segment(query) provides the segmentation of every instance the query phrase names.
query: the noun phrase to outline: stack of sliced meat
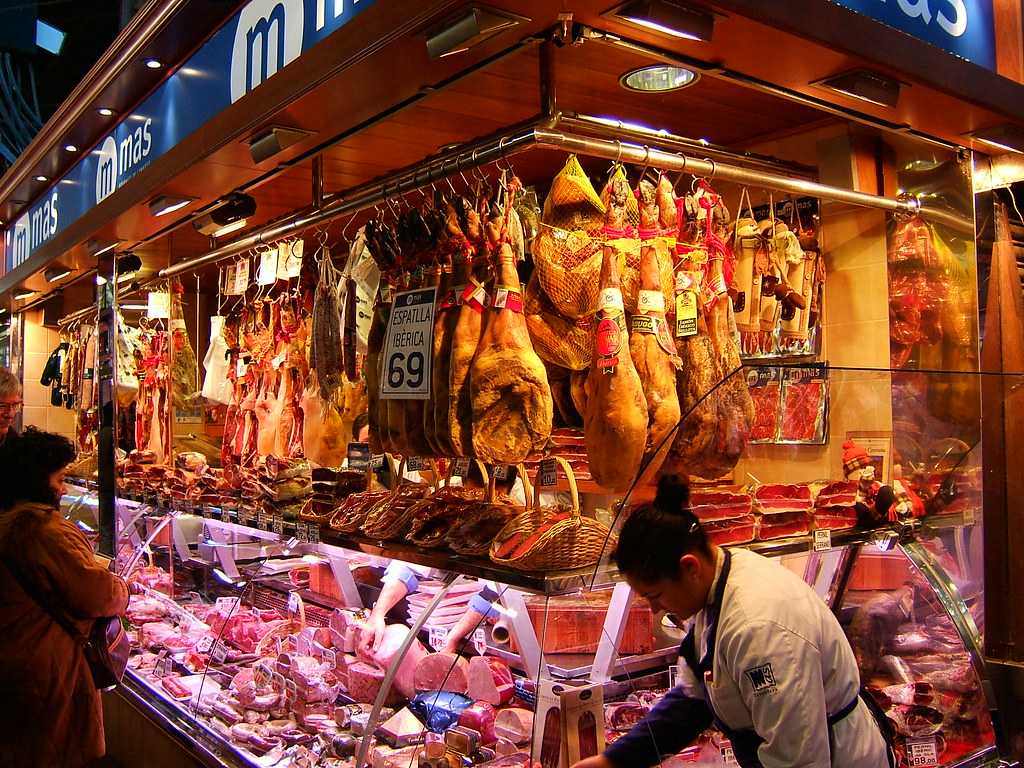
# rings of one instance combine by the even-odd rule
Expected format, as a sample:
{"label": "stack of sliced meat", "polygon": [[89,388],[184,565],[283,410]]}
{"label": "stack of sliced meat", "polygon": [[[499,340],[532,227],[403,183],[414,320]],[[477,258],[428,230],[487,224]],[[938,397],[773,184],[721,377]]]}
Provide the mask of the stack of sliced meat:
{"label": "stack of sliced meat", "polygon": [[754,539],[756,530],[756,521],[752,511],[752,499],[749,494],[730,489],[718,489],[714,490],[692,490],[690,496],[691,509],[700,521],[710,542],[720,545],[729,545],[749,542]]}
{"label": "stack of sliced meat", "polygon": [[817,495],[813,512],[815,529],[838,530],[856,527],[857,519],[856,505],[858,493],[858,487],[856,482],[839,481],[830,484],[821,489]]}
{"label": "stack of sliced meat", "polygon": [[296,520],[303,505],[312,492],[311,468],[305,459],[279,459],[271,455],[259,461],[256,482],[264,509],[269,513],[280,515],[285,519]]}
{"label": "stack of sliced meat", "polygon": [[767,540],[807,534],[810,528],[810,513],[813,502],[809,486],[802,484],[765,484],[758,487],[754,495],[756,507],[759,515],[758,539]]}

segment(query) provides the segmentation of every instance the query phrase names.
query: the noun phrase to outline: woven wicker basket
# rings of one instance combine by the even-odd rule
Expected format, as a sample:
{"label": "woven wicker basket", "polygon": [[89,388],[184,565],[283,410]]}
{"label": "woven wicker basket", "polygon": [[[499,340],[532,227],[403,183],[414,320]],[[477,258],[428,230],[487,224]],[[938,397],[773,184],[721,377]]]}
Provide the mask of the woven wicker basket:
{"label": "woven wicker basket", "polygon": [[[596,520],[580,515],[578,491],[574,474],[568,462],[559,457],[555,457],[568,479],[572,501],[569,509],[562,507],[540,507],[540,486],[536,484],[533,506],[509,522],[492,543],[490,557],[495,563],[521,571],[544,572],[587,567],[598,563],[612,535],[606,526]],[[520,540],[517,550],[532,537],[536,538],[525,552],[503,556],[498,554],[514,539]]]}
{"label": "woven wicker basket", "polygon": [[[499,532],[515,515],[523,513],[524,508],[510,504],[505,500],[496,500],[496,482],[492,472],[489,482],[486,500],[480,504],[487,509],[480,510],[475,504],[467,517],[453,525],[446,535],[445,543],[451,550],[461,555],[487,557],[491,544],[490,540],[480,545],[469,544],[469,536],[463,532],[479,525],[483,518],[492,516],[504,518],[505,522],[499,526]],[[523,484],[527,509],[532,501],[533,490],[524,465],[517,464],[518,474]]]}
{"label": "woven wicker basket", "polygon": [[[343,501],[330,516],[328,524],[331,529],[347,533],[354,533],[359,531],[367,515],[374,506],[389,495],[388,491],[383,492],[371,490],[374,486],[374,479],[373,470],[367,467],[368,491],[357,494],[353,494]],[[389,453],[385,453],[385,459],[389,464],[392,483],[399,476],[397,467],[393,456]]]}
{"label": "woven wicker basket", "polygon": [[[361,529],[366,536],[377,539],[394,539],[403,538],[408,531],[414,516],[416,505],[429,492],[430,486],[419,486],[415,484],[402,484],[401,480],[406,466],[406,458],[403,457],[397,473],[398,483],[390,495],[373,506],[367,515]],[[434,459],[427,459],[431,466],[435,484],[438,474]]]}

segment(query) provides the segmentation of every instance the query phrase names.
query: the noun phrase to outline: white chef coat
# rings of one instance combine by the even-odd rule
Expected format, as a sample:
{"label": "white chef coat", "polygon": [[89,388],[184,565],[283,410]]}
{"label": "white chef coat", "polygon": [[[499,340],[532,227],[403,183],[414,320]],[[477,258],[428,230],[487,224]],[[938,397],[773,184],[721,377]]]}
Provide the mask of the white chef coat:
{"label": "white chef coat", "polygon": [[[758,758],[765,768],[883,768],[888,765],[887,747],[868,708],[863,701],[832,728],[834,755],[830,749],[827,715],[834,715],[859,696],[860,679],[855,657],[842,628],[826,604],[801,579],[780,564],[751,552],[733,549],[717,627],[712,672],[704,681],[697,681],[685,661],[680,660],[680,683],[689,696],[705,699],[722,725],[735,730],[754,729],[764,741],[758,749]],[[709,638],[708,607],[694,617],[698,659],[705,657]],[[720,553],[709,601],[713,600],[725,557]]]}

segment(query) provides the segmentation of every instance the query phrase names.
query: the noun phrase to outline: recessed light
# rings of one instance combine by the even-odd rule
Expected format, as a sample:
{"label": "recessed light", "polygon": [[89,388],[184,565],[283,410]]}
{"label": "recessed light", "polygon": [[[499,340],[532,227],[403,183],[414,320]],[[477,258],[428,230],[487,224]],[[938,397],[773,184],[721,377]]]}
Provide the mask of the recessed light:
{"label": "recessed light", "polygon": [[692,70],[681,67],[669,65],[651,65],[632,70],[624,74],[620,79],[620,84],[628,90],[644,92],[662,92],[680,89],[691,85],[699,79],[699,75]]}
{"label": "recessed light", "polygon": [[1012,124],[1001,124],[985,128],[979,129],[966,134],[965,136],[989,147],[1003,151],[1024,152],[1024,129]]}
{"label": "recessed light", "polygon": [[712,39],[715,21],[714,15],[708,11],[670,0],[637,0],[625,4],[611,11],[610,15],[623,21],[677,38],[706,42]]}
{"label": "recessed light", "polygon": [[895,107],[898,103],[901,87],[901,83],[897,80],[877,72],[866,69],[857,69],[810,83],[850,97],[876,105],[887,107]]}
{"label": "recessed light", "polygon": [[73,270],[61,266],[57,266],[44,271],[44,277],[49,283],[57,282],[71,275]]}
{"label": "recessed light", "polygon": [[97,109],[98,114],[104,117],[109,117],[114,115],[114,110],[107,107],[101,107]]}
{"label": "recessed light", "polygon": [[38,292],[26,289],[21,289],[13,293],[13,298],[17,301],[22,301],[32,297]]}
{"label": "recessed light", "polygon": [[77,146],[73,144],[67,144],[64,146],[64,150],[71,153],[75,153],[79,151]]}
{"label": "recessed light", "polygon": [[144,63],[147,68],[154,69],[159,69],[164,65],[158,59],[152,58],[147,58]]}
{"label": "recessed light", "polygon": [[48,177],[44,175],[38,175],[33,178],[38,182],[44,182],[48,181]]}
{"label": "recessed light", "polygon": [[195,201],[195,198],[169,195],[162,195],[151,200],[148,204],[151,214],[156,217],[171,213],[185,207]]}
{"label": "recessed light", "polygon": [[471,7],[434,28],[427,33],[426,45],[430,58],[440,58],[462,53],[504,31],[527,21],[524,17],[504,11],[480,5]]}

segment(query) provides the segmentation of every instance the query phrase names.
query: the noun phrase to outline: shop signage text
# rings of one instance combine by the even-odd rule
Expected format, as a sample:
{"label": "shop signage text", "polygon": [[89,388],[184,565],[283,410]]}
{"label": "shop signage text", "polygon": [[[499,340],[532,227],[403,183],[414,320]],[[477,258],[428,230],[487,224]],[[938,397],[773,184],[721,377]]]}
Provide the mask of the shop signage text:
{"label": "shop signage text", "polygon": [[39,248],[117,190],[141,170],[203,126],[207,122],[372,5],[375,0],[250,0],[138,107],[119,122],[112,131],[62,177],[6,231],[5,260],[8,272],[25,261]]}
{"label": "shop signage text", "polygon": [[995,70],[993,0],[834,0],[838,4],[864,14],[976,64]]}

